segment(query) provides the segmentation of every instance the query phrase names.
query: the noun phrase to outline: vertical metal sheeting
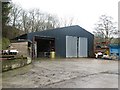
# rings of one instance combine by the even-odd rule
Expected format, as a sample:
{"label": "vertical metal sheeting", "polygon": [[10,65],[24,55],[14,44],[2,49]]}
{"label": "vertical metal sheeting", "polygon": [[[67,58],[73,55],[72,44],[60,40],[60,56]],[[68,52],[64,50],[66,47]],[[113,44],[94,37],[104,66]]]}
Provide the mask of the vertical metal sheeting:
{"label": "vertical metal sheeting", "polygon": [[88,45],[87,41],[88,43],[87,38],[81,37],[79,37],[78,50],[79,48],[78,53],[79,56],[77,57],[88,57],[88,46],[86,45]]}
{"label": "vertical metal sheeting", "polygon": [[71,36],[66,36],[66,57],[77,57],[77,37]]}

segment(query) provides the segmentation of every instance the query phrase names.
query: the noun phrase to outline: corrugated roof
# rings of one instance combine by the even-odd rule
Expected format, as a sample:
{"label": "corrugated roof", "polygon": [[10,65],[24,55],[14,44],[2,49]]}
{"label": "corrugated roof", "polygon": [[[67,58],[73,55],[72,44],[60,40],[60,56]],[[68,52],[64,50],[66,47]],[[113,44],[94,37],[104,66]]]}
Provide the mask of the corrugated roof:
{"label": "corrugated roof", "polygon": [[[27,34],[24,34],[13,39],[14,40],[14,39],[19,39],[20,38],[20,39],[26,39],[29,38],[29,36],[31,36],[31,35],[39,35],[40,32],[41,34],[44,33],[45,34],[46,33],[47,34],[47,33],[51,33],[52,35],[53,33],[51,33],[52,32],[56,33],[56,34],[62,34],[63,35],[63,34],[66,34],[69,33],[70,36],[70,33],[72,34],[72,36],[76,35],[81,32],[82,34],[87,33],[93,36],[95,36],[91,33],[90,32],[84,29],[85,29],[77,25],[74,25],[75,26],[61,27],[61,28],[55,28],[55,29],[44,30],[44,31],[37,31],[37,32],[32,32]],[[69,33],[69,32],[71,32]],[[73,35],[73,34],[75,34]],[[78,32],[79,31],[79,32]],[[43,35],[44,36],[44,35]]]}

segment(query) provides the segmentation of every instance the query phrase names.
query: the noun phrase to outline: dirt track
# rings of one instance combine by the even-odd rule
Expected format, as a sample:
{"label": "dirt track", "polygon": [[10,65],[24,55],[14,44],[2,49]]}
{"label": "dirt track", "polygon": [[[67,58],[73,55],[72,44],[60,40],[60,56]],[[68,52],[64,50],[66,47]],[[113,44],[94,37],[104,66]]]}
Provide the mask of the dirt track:
{"label": "dirt track", "polygon": [[32,64],[21,68],[6,72],[3,73],[3,88],[50,88],[48,87],[57,88],[118,88],[118,61],[107,60],[91,59],[79,58],[81,59],[65,59],[47,60],[40,60],[36,61]]}

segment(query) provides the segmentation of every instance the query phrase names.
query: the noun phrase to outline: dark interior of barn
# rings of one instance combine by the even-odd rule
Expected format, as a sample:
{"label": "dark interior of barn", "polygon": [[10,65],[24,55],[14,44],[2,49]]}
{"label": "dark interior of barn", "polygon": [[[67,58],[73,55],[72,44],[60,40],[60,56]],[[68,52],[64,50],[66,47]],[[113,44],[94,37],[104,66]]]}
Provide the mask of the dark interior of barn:
{"label": "dark interior of barn", "polygon": [[55,51],[55,38],[45,37],[36,37],[35,40],[37,43],[37,57],[50,57],[50,53],[51,51]]}

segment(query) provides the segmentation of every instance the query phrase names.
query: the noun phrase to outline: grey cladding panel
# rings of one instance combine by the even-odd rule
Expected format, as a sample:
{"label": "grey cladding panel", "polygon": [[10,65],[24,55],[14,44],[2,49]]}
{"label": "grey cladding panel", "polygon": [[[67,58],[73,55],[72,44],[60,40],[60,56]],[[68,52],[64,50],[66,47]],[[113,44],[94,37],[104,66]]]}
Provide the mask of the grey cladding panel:
{"label": "grey cladding panel", "polygon": [[66,36],[66,57],[77,57],[77,37],[70,36]]}
{"label": "grey cladding panel", "polygon": [[79,37],[79,41],[78,45],[79,43],[78,48],[79,49],[78,52],[79,57],[88,57],[88,48],[87,44],[88,46],[88,42],[87,38],[81,37]]}

